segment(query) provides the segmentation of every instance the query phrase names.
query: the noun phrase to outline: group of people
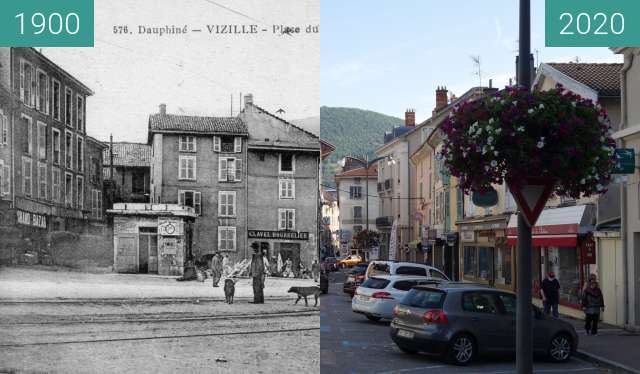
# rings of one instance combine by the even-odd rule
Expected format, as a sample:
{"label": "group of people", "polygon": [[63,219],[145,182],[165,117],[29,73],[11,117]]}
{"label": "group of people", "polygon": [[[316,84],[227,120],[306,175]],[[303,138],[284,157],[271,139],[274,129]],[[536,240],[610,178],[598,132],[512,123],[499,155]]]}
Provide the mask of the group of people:
{"label": "group of people", "polygon": [[[598,325],[600,318],[600,313],[604,311],[605,307],[603,294],[598,284],[596,274],[590,274],[589,278],[584,284],[581,290],[581,307],[585,314],[585,330],[588,335],[597,335]],[[558,318],[559,315],[558,310],[560,295],[560,284],[553,271],[550,271],[541,283],[541,295],[543,302],[545,315],[551,313],[554,318]]]}

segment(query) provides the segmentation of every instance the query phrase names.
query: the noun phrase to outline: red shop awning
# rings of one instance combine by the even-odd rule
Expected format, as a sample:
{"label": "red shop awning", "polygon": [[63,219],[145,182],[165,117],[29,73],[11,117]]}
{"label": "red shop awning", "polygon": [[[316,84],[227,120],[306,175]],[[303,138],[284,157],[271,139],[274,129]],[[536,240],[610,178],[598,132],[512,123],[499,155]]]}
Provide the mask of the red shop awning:
{"label": "red shop awning", "polygon": [[[580,205],[570,207],[546,209],[544,210],[532,230],[532,246],[577,247],[577,238],[580,233],[581,224],[585,218],[585,212],[587,209],[587,205]],[[511,215],[507,229],[507,245],[512,246],[517,246],[517,215]]]}

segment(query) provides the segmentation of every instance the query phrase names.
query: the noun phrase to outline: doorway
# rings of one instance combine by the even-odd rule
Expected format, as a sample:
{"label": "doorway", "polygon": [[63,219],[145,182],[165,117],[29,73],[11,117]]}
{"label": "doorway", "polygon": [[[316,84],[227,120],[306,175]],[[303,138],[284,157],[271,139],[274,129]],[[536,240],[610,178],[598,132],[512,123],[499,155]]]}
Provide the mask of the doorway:
{"label": "doorway", "polygon": [[292,269],[295,276],[298,277],[300,270],[300,244],[296,243],[279,243],[279,253],[284,263],[287,259],[291,259],[292,263]]}
{"label": "doorway", "polygon": [[145,227],[141,227],[139,231],[138,271],[141,273],[151,273],[158,274],[158,258],[157,249],[158,245],[157,232],[157,228]]}

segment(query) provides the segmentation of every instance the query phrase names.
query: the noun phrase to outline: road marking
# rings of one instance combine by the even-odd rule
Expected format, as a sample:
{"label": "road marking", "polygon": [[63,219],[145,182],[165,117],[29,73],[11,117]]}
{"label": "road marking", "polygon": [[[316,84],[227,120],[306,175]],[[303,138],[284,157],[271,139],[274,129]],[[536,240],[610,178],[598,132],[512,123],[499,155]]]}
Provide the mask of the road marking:
{"label": "road marking", "polygon": [[439,368],[446,367],[445,365],[439,365],[435,366],[429,366],[413,368],[401,369],[392,371],[380,372],[376,374],[388,374],[403,373],[422,370]]}
{"label": "road marking", "polygon": [[[593,370],[598,369],[594,366],[592,367],[573,368],[557,369],[534,369],[533,373],[546,373],[567,372],[575,372]],[[514,374],[517,372],[513,370],[506,371],[492,371],[486,372],[488,371],[476,372],[459,372],[465,374]]]}

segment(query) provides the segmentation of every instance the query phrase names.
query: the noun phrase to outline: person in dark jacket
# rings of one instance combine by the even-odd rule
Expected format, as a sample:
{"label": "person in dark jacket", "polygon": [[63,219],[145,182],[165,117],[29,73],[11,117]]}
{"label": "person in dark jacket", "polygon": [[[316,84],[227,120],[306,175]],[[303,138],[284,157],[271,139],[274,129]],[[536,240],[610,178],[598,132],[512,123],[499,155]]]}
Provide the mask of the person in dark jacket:
{"label": "person in dark jacket", "polygon": [[555,276],[554,272],[549,272],[546,278],[542,281],[541,288],[541,294],[544,306],[544,313],[548,315],[551,309],[552,311],[552,315],[555,319],[559,317],[558,306],[559,308],[559,296],[560,284],[558,280]]}
{"label": "person in dark jacket", "polygon": [[249,276],[253,278],[253,282],[254,304],[260,304],[264,303],[264,293],[263,293],[265,277],[263,255],[259,248],[259,244],[255,242],[250,246],[254,250],[250,267],[250,271]]}
{"label": "person in dark jacket", "polygon": [[222,260],[221,256],[219,252],[216,252],[212,258],[211,263],[212,279],[212,283],[213,287],[218,287],[218,284],[222,276],[223,271]]}
{"label": "person in dark jacket", "polygon": [[585,312],[585,329],[587,334],[597,335],[597,329],[601,311],[604,311],[605,306],[602,292],[596,281],[591,281],[588,288],[584,291],[582,299],[582,308]]}

